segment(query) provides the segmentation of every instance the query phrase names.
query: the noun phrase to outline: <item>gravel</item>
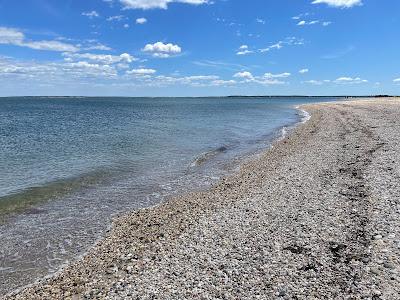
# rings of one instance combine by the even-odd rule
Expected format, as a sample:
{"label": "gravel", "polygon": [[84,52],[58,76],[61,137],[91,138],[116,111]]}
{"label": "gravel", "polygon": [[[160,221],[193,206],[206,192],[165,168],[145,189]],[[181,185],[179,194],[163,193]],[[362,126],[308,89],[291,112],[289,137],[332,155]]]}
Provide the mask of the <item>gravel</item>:
{"label": "gravel", "polygon": [[238,173],[224,179],[207,191],[180,196],[158,206],[130,213],[115,220],[111,232],[81,259],[66,267],[56,275],[6,297],[6,299],[226,299],[400,299],[400,147],[400,102],[396,99],[372,99],[346,102],[306,105],[301,107],[311,113],[312,118],[259,157],[243,165]]}

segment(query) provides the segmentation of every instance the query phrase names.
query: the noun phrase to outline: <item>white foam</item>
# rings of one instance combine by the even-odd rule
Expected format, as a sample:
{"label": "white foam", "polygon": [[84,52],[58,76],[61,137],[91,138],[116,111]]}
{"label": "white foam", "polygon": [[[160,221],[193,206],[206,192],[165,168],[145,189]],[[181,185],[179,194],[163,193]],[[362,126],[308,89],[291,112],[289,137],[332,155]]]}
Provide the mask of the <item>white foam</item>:
{"label": "white foam", "polygon": [[311,116],[307,111],[300,108],[300,106],[296,106],[295,108],[300,111],[301,117],[301,123],[306,123],[309,119],[310,121]]}

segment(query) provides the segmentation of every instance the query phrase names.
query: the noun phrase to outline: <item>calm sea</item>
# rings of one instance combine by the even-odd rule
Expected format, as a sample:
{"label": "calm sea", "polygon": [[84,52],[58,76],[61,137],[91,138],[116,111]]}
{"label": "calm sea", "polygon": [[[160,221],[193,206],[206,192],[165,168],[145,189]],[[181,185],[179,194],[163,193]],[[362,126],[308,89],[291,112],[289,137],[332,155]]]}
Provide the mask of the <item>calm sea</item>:
{"label": "calm sea", "polygon": [[130,210],[154,205],[164,200],[168,196],[190,189],[204,188],[235,169],[238,161],[265,148],[287,128],[299,122],[303,116],[294,106],[304,103],[326,101],[335,99],[300,98],[77,98],[24,97],[20,98],[0,98],[0,295],[59,269],[61,265],[83,253],[107,228],[113,215]]}

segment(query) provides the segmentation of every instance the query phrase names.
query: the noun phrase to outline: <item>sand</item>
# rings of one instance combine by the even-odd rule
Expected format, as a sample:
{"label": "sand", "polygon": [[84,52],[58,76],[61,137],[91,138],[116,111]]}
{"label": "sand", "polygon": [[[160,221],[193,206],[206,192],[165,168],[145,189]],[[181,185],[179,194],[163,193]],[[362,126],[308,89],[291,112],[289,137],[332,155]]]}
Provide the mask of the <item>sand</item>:
{"label": "sand", "polygon": [[10,299],[79,299],[83,298],[132,299],[399,299],[400,291],[400,119],[400,99],[372,99],[346,102],[306,105],[302,107],[311,114],[312,118],[259,157],[243,165],[238,173],[224,179],[207,191],[192,193],[172,199],[158,206],[130,213],[115,220],[111,231],[81,259],[70,265],[56,275],[5,298]]}

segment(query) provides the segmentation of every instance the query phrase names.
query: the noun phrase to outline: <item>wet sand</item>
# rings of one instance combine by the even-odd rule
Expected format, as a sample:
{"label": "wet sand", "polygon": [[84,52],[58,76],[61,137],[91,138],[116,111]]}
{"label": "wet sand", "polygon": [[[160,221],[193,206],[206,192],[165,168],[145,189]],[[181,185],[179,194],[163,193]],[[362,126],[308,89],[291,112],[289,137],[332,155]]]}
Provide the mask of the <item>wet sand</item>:
{"label": "wet sand", "polygon": [[388,299],[397,299],[400,292],[400,150],[400,101],[395,99],[372,99],[358,101],[305,105],[301,107],[312,115],[311,119],[282,140],[275,143],[272,149],[242,167],[238,173],[226,178],[207,191],[194,193],[175,198],[158,206],[131,213],[116,219],[111,232],[82,258],[54,276],[6,298],[13,299],[79,299],[83,298],[134,299]]}

